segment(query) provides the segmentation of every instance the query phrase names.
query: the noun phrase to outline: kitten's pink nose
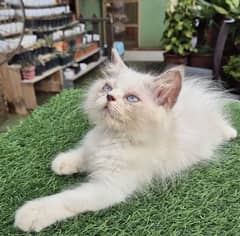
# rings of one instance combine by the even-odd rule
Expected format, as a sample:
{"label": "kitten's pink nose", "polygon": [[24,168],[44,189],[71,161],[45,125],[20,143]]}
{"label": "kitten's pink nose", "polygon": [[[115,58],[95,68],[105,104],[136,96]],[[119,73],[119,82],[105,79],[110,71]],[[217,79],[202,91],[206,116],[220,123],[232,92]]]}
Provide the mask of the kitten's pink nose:
{"label": "kitten's pink nose", "polygon": [[113,96],[109,94],[108,93],[106,97],[108,102],[112,101],[116,101],[116,98]]}

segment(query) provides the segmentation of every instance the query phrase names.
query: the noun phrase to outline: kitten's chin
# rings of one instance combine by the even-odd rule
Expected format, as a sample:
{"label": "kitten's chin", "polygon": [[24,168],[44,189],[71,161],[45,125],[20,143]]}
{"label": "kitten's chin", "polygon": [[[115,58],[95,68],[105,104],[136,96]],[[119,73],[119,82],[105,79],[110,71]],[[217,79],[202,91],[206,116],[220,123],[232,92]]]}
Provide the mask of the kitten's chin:
{"label": "kitten's chin", "polygon": [[121,130],[122,126],[122,124],[118,116],[109,106],[105,106],[102,110],[103,123],[110,129],[117,130]]}
{"label": "kitten's chin", "polygon": [[103,112],[103,117],[106,121],[108,119],[115,120],[116,118],[116,117],[114,113],[109,107],[109,106],[106,105],[103,109],[102,114]]}

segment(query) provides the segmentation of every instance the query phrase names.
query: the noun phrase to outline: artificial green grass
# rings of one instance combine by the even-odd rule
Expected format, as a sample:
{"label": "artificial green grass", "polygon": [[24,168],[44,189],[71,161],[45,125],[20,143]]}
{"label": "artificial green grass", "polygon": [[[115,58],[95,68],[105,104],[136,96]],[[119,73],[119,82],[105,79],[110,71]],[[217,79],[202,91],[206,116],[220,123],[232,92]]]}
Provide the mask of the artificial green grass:
{"label": "artificial green grass", "polygon": [[[199,165],[174,182],[163,185],[156,183],[144,193],[139,194],[127,202],[99,212],[83,214],[67,221],[58,223],[37,234],[40,235],[66,235],[70,236],[77,235],[112,235],[169,235],[173,236],[226,235],[240,236],[240,138],[227,144],[217,155],[219,159],[212,163]],[[33,114],[22,123],[0,137],[0,235],[32,235],[23,233],[13,227],[14,211],[27,200],[57,192],[82,180],[82,176],[78,175],[62,177],[54,175],[50,169],[51,160],[59,152],[73,147],[87,131],[89,125],[79,108],[81,90],[71,90],[63,92],[60,96],[53,97],[50,102],[36,110]],[[235,126],[240,130],[240,106],[237,102],[230,105],[230,110],[233,115]]]}

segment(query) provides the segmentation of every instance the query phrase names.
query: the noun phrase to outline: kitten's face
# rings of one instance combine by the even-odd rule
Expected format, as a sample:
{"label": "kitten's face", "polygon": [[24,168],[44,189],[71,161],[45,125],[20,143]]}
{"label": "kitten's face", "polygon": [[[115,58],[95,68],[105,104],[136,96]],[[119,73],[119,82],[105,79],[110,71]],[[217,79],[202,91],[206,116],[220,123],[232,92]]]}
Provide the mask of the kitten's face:
{"label": "kitten's face", "polygon": [[123,62],[115,50],[113,50],[113,60],[109,69],[110,75],[105,79],[99,80],[94,83],[89,90],[87,99],[85,103],[85,109],[90,118],[95,124],[104,126],[111,129],[126,133],[134,131],[140,132],[144,129],[148,129],[148,132],[156,128],[156,124],[160,125],[162,120],[166,119],[166,111],[172,108],[176,102],[179,93],[181,88],[181,75],[179,71],[174,69],[166,72],[158,77],[154,77],[147,74],[142,74],[128,68]]}
{"label": "kitten's face", "polygon": [[138,73],[129,69],[125,69],[118,74],[114,74],[114,78],[110,78],[99,80],[93,85],[89,91],[88,97],[85,106],[87,112],[90,118],[97,124],[103,124],[110,128],[119,130],[124,129],[131,129],[140,130],[144,123],[153,121],[154,110],[158,109],[149,86],[150,76]]}

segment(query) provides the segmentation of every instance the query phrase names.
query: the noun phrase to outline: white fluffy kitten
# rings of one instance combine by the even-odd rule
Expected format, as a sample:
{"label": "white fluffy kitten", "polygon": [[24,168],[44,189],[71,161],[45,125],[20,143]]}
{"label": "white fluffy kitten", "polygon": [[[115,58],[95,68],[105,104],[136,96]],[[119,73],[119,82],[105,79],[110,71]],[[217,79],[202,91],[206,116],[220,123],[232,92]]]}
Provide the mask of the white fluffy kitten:
{"label": "white fluffy kitten", "polygon": [[74,189],[70,189],[59,193],[30,201],[17,210],[15,218],[15,226],[25,231],[39,231],[56,222],[79,214],[88,211],[96,211],[113,205],[123,201],[143,186],[150,183],[155,178],[164,178],[172,176],[200,161],[210,159],[215,149],[225,141],[236,137],[237,133],[231,126],[221,111],[221,103],[219,94],[210,90],[195,80],[182,80],[180,71],[173,69],[166,72],[157,77],[136,72],[126,67],[117,53],[113,50],[113,62],[111,66],[111,75],[104,79],[96,81],[89,90],[85,105],[85,109],[90,119],[95,125],[82,141],[82,145],[77,148],[58,155],[52,163],[52,170],[58,175],[68,175],[85,170],[90,173],[89,182],[83,183]]}

